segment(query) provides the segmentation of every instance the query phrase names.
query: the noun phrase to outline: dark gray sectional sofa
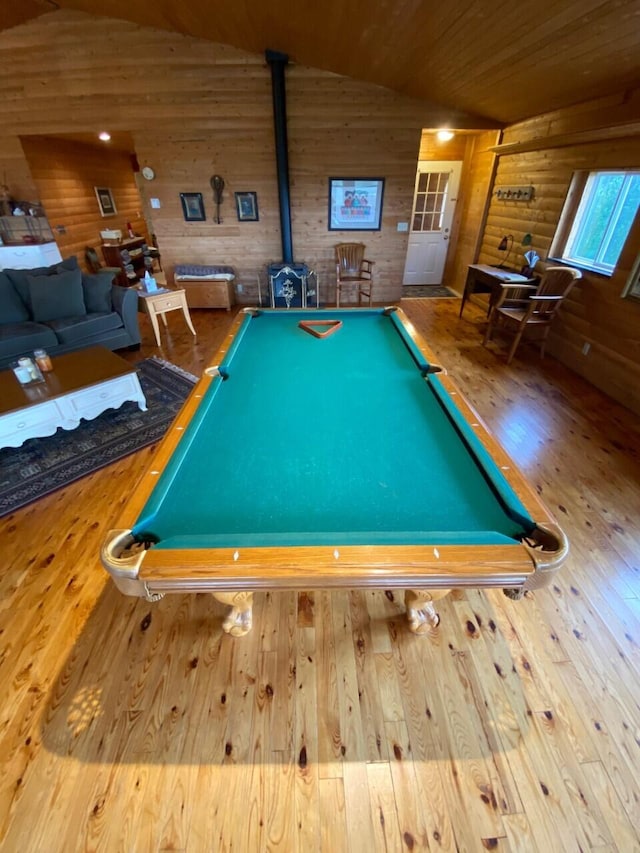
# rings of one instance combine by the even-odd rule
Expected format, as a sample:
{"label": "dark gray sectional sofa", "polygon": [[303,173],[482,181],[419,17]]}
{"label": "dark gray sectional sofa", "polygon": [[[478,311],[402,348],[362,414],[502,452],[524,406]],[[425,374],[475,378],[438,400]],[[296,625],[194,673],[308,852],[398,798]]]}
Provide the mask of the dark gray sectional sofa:
{"label": "dark gray sectional sofa", "polygon": [[113,284],[113,272],[106,272],[89,275],[80,270],[76,257],[72,256],[50,267],[33,269],[0,270],[0,369],[5,368],[22,355],[32,355],[35,348],[45,348],[52,356],[96,345],[102,345],[112,350],[123,348],[140,348],[140,336],[137,307],[138,297],[134,289],[123,288]]}

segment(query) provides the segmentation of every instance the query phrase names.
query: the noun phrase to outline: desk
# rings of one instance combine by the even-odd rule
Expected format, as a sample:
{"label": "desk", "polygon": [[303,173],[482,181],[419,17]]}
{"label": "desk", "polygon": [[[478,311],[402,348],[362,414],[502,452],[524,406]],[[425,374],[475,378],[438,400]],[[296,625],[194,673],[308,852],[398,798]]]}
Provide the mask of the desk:
{"label": "desk", "polygon": [[[234,636],[244,635],[251,628],[251,598],[255,590],[298,590],[328,588],[404,589],[410,629],[420,634],[439,621],[432,602],[455,587],[503,587],[517,597],[522,590],[545,585],[568,553],[566,538],[537,495],[481,422],[400,309],[280,310],[244,309],[182,410],[104,541],[100,558],[122,593],[154,598],[168,592],[209,592],[232,607],[222,627]],[[329,336],[319,338],[300,327],[300,321],[342,322]],[[318,324],[317,333],[333,328]]]}
{"label": "desk", "polygon": [[191,332],[196,335],[190,316],[184,289],[172,290],[163,288],[159,291],[150,293],[142,290],[138,291],[138,308],[149,315],[152,325],[157,345],[161,347],[161,341],[158,320],[158,316],[162,317],[163,324],[167,328],[166,313],[173,310],[182,310],[186,322]]}
{"label": "desk", "polygon": [[517,273],[517,272],[481,264],[469,265],[459,314],[461,318],[466,301],[472,292],[490,293],[489,306],[487,313],[488,316],[499,295],[501,285],[505,283],[521,283],[525,285],[537,285],[539,281],[538,277],[528,278]]}

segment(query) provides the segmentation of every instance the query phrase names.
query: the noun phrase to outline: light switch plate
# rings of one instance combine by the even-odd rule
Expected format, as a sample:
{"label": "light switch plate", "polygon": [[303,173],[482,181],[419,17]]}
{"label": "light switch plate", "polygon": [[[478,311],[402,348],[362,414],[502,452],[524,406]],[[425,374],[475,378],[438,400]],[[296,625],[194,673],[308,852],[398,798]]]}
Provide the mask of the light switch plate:
{"label": "light switch plate", "polygon": [[397,225],[397,231],[400,232],[406,232],[409,230],[409,226],[408,222],[398,222]]}
{"label": "light switch plate", "polygon": [[151,198],[150,201],[151,208],[157,209],[161,208],[161,204],[160,199],[156,198]]}

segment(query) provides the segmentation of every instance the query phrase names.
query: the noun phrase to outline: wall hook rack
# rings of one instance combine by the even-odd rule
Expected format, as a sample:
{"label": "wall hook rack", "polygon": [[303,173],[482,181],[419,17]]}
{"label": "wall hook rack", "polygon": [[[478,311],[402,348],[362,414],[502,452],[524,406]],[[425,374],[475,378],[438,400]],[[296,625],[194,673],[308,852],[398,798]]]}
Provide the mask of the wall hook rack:
{"label": "wall hook rack", "polygon": [[529,201],[533,198],[534,192],[534,186],[507,186],[496,189],[495,194],[498,199],[509,201]]}

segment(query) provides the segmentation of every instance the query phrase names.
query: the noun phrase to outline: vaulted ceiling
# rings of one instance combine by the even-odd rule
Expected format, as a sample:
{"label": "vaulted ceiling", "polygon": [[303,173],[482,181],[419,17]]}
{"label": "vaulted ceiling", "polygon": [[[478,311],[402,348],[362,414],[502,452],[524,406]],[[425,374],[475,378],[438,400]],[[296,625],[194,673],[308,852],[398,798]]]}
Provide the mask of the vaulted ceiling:
{"label": "vaulted ceiling", "polygon": [[439,3],[434,0],[100,0],[23,0],[19,3],[4,3],[0,13],[0,29],[21,24],[39,15],[63,8],[116,18],[234,46],[257,54],[268,48],[289,54],[291,61],[341,74],[501,123],[511,123],[549,111],[640,86],[640,0],[445,0]]}

